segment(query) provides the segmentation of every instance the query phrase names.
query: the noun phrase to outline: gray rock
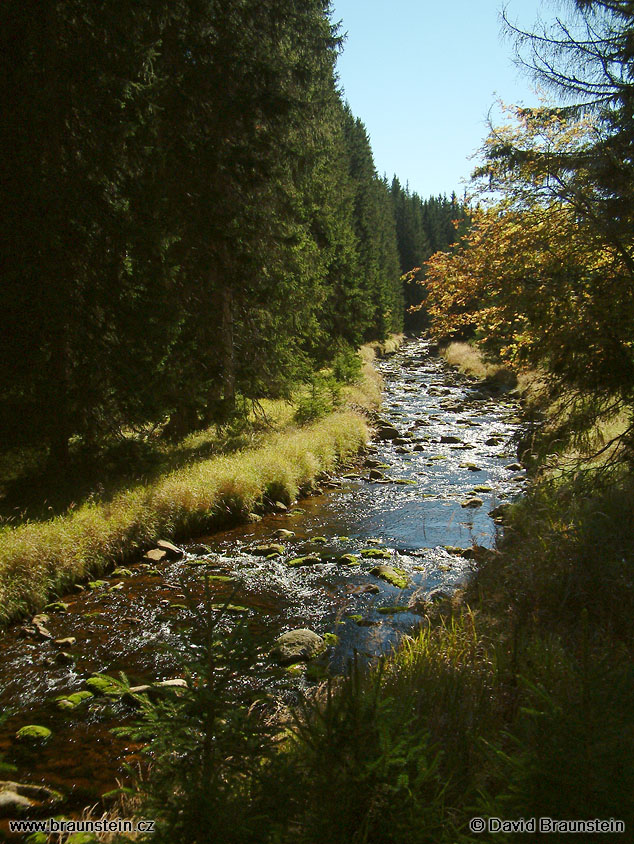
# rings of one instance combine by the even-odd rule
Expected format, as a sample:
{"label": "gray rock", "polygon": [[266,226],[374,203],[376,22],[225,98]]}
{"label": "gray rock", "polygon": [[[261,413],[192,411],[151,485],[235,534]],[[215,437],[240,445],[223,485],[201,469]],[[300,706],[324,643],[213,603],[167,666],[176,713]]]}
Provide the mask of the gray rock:
{"label": "gray rock", "polygon": [[167,558],[168,554],[165,550],[159,548],[155,548],[147,551],[144,556],[143,559],[147,561],[155,563],[160,562]]}
{"label": "gray rock", "polygon": [[392,440],[396,439],[400,437],[400,432],[394,427],[390,425],[386,425],[377,428],[376,435],[377,440]]}
{"label": "gray rock", "polygon": [[286,539],[291,538],[295,536],[295,532],[293,531],[281,528],[274,532],[274,536],[279,539]]}
{"label": "gray rock", "polygon": [[156,543],[158,549],[165,551],[168,559],[179,559],[184,556],[184,551],[170,542],[166,540],[160,540]]}
{"label": "gray rock", "polygon": [[308,661],[323,652],[327,648],[324,639],[314,632],[308,629],[295,629],[282,634],[276,641],[269,656],[281,665],[288,665],[302,661]]}
{"label": "gray rock", "polygon": [[62,801],[63,797],[60,793],[42,785],[34,785],[9,781],[0,781],[0,817],[14,817],[25,810],[47,806],[52,807]]}

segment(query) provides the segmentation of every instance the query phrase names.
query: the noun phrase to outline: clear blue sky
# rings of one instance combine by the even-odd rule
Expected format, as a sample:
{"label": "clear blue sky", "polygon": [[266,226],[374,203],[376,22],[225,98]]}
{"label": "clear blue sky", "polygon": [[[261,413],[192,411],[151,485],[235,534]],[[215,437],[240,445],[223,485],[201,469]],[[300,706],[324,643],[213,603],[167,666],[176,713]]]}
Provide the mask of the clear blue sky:
{"label": "clear blue sky", "polygon": [[[353,113],[363,121],[370,135],[377,171],[391,178],[394,173],[423,197],[440,193],[462,192],[475,162],[467,160],[477,150],[487,133],[487,113],[498,97],[508,103],[536,104],[533,82],[513,65],[513,44],[501,35],[499,13],[504,0],[333,0],[333,21],[340,21],[347,38],[338,66],[339,80]],[[555,0],[505,0],[510,18],[530,29],[539,16],[551,20],[562,5]]]}

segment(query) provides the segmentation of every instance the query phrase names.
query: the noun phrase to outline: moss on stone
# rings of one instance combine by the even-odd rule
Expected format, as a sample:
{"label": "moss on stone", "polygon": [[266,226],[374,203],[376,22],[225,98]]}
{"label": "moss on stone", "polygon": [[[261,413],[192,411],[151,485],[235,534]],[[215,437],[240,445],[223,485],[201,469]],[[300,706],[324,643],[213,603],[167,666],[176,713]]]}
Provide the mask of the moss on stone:
{"label": "moss on stone", "polygon": [[64,710],[73,710],[94,697],[93,691],[85,690],[66,695],[62,695],[55,698],[57,708]]}
{"label": "moss on stone", "polygon": [[88,689],[96,696],[104,696],[117,697],[122,694],[121,690],[115,680],[107,675],[97,674],[88,678],[85,683]]}
{"label": "moss on stone", "polygon": [[52,736],[52,732],[49,728],[39,725],[26,725],[18,730],[15,735],[16,739],[19,741],[33,743],[40,743],[45,741]]}
{"label": "moss on stone", "polygon": [[404,589],[408,585],[409,579],[408,575],[404,570],[395,568],[388,566],[380,565],[371,569],[370,573],[376,576],[399,589]]}
{"label": "moss on stone", "polygon": [[371,548],[361,549],[360,553],[362,557],[372,559],[391,559],[391,552],[386,549]]}
{"label": "moss on stone", "polygon": [[360,566],[360,561],[356,556],[352,554],[344,554],[336,560],[339,564],[351,566]]}
{"label": "moss on stone", "polygon": [[319,555],[313,554],[295,558],[287,562],[287,565],[291,567],[299,567],[313,565],[318,564],[323,562],[322,558]]}

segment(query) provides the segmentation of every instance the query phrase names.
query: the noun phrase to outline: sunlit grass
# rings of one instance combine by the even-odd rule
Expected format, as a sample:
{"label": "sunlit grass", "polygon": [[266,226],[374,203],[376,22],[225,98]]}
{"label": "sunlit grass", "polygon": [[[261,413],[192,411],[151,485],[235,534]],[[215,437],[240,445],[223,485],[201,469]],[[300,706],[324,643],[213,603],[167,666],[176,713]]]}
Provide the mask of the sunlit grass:
{"label": "sunlit grass", "polygon": [[459,369],[463,374],[480,379],[483,379],[495,376],[504,368],[499,365],[489,363],[485,361],[479,349],[469,343],[457,342],[453,342],[442,352],[443,356],[449,364]]}

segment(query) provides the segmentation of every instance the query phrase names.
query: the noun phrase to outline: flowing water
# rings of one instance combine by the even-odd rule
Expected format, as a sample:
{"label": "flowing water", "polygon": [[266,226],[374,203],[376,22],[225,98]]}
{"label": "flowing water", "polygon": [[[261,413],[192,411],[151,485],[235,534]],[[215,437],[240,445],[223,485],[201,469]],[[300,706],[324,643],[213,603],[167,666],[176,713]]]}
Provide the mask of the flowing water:
{"label": "flowing water", "polygon": [[[426,598],[453,591],[467,580],[473,563],[455,550],[494,545],[496,528],[488,513],[502,501],[519,493],[526,479],[515,463],[510,440],[518,420],[515,400],[494,397],[429,354],[425,340],[409,340],[395,355],[378,364],[385,381],[383,417],[400,430],[398,440],[377,441],[359,461],[320,481],[323,487],[285,512],[269,513],[258,521],[186,544],[183,559],[159,564],[157,570],[139,563],[126,574],[107,577],[105,585],[61,598],[68,606],[63,612],[50,612],[45,625],[54,638],[73,637],[78,641],[65,647],[73,661],[61,665],[58,646],[11,628],[0,644],[0,703],[10,716],[0,727],[0,754],[17,768],[10,779],[47,784],[67,794],[69,807],[82,807],[115,786],[124,764],[137,761],[140,747],[112,734],[111,728],[134,718],[134,712],[120,700],[97,698],[71,712],[59,711],[54,698],[80,690],[91,673],[125,674],[133,684],[179,676],[187,651],[195,655],[197,644],[182,632],[194,618],[193,604],[202,602],[206,576],[217,606],[229,601],[241,609],[221,617],[228,627],[239,617],[261,647],[251,675],[238,681],[268,686],[279,694],[298,694],[310,680],[274,665],[268,656],[271,641],[282,632],[298,627],[338,636],[327,654],[330,672],[342,671],[353,653],[371,658],[389,651],[402,633],[417,624]],[[14,740],[15,731],[25,724],[40,724],[52,728],[53,736],[40,749],[26,749]],[[404,571],[408,582],[403,590],[370,573],[379,562]],[[283,544],[283,555],[271,558],[253,553],[257,546],[273,542]],[[294,567],[288,561],[317,553],[322,562]],[[372,559],[359,553],[371,549],[382,551],[385,559]],[[353,566],[340,559],[345,553],[358,557]],[[282,528],[294,535],[279,539],[274,535]],[[384,476],[369,480],[371,470]]]}

